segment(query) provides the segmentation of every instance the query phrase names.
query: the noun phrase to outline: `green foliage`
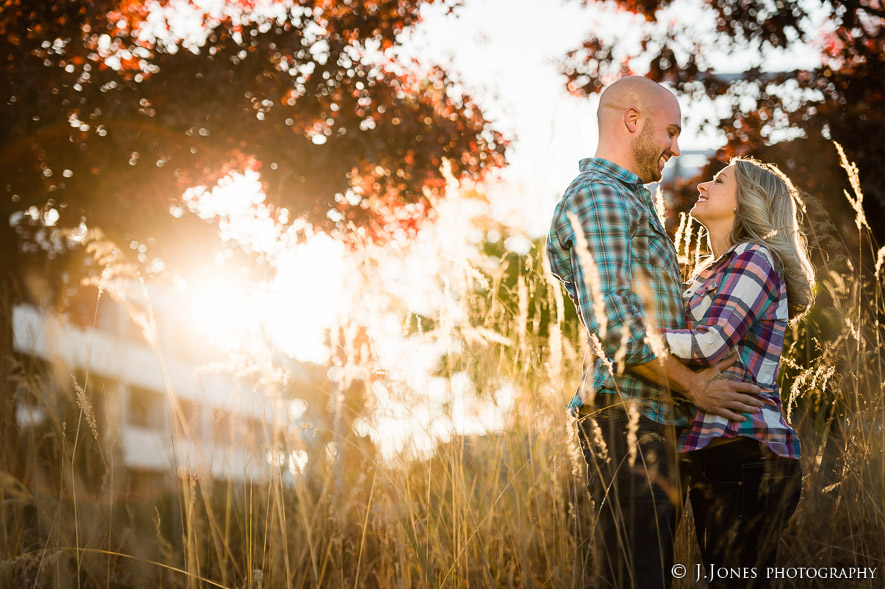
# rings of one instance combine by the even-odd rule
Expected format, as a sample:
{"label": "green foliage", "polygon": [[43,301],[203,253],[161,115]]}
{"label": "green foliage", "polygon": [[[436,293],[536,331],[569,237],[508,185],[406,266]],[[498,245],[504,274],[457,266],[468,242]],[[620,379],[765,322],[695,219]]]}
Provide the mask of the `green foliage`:
{"label": "green foliage", "polygon": [[490,242],[487,237],[481,244],[486,272],[473,269],[478,275],[469,281],[464,303],[468,321],[461,328],[459,353],[448,355],[438,371],[442,375],[465,370],[481,395],[498,390],[506,379],[503,375],[519,374],[523,384],[535,388],[550,368],[552,350],[556,359],[564,353],[573,358],[581,348],[582,330],[574,305],[561,294],[560,286],[546,267],[545,238],[534,239],[527,254],[519,254],[506,249],[503,238]]}

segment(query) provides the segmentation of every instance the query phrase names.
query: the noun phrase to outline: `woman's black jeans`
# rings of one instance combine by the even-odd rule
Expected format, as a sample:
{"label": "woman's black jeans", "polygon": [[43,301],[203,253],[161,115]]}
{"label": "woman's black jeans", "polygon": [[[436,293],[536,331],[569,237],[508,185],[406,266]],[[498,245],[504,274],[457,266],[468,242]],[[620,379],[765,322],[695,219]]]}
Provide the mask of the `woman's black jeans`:
{"label": "woman's black jeans", "polygon": [[766,572],[766,567],[774,567],[779,544],[784,530],[799,501],[801,490],[801,469],[799,461],[778,456],[756,440],[742,437],[736,441],[682,454],[683,481],[687,487],[707,577],[711,587],[766,587],[770,585]]}

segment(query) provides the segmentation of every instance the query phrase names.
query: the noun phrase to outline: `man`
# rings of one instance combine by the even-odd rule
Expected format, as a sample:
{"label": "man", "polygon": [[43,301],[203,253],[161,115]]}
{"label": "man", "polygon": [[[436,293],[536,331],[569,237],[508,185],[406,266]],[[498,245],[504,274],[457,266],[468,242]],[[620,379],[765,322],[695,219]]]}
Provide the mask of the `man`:
{"label": "man", "polygon": [[751,395],[760,391],[756,386],[717,378],[732,359],[697,374],[667,354],[656,335],[659,327],[683,328],[682,283],[674,247],[656,214],[650,191],[642,185],[660,180],[666,161],[679,155],[678,139],[681,129],[681,111],[675,95],[647,78],[632,76],[613,83],[602,93],[598,110],[599,142],[595,157],[580,161],[580,172],[557,205],[546,244],[552,273],[562,282],[589,334],[594,360],[585,368],[584,381],[569,406],[578,417],[580,439],[588,469],[589,486],[597,512],[594,574],[603,587],[665,587],[671,580],[673,538],[682,501],[676,457],[676,427],[687,425],[692,403],[708,412],[743,421],[742,412],[757,412],[762,403]]}

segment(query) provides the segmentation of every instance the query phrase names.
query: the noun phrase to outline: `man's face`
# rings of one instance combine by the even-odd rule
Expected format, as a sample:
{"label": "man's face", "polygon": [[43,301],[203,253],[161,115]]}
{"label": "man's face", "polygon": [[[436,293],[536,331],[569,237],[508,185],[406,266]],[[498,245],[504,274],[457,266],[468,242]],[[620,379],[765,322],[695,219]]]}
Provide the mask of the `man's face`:
{"label": "man's face", "polygon": [[681,113],[677,103],[674,99],[666,104],[650,112],[647,116],[642,129],[637,137],[633,140],[632,147],[633,153],[637,166],[638,173],[643,183],[659,182],[662,178],[663,168],[668,160],[679,155],[678,139],[681,129]]}

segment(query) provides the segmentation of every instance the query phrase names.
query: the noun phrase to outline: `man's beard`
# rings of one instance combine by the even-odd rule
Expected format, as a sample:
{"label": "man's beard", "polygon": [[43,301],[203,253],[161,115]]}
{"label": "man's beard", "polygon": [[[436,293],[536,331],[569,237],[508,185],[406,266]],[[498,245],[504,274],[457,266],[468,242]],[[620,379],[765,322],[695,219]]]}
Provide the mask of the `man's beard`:
{"label": "man's beard", "polygon": [[652,123],[649,119],[646,123],[639,135],[632,143],[632,147],[634,158],[636,162],[639,176],[643,183],[659,182],[662,178],[662,172],[658,164],[662,154],[656,150],[653,144],[651,127]]}

